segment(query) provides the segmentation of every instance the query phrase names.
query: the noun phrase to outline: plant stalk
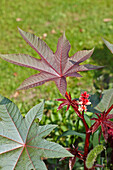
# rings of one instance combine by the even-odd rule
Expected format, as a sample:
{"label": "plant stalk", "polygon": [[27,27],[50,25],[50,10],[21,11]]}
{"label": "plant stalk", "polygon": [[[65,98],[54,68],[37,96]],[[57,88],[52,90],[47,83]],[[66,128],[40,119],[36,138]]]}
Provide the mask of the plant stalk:
{"label": "plant stalk", "polygon": [[84,163],[84,170],[88,170],[88,168],[86,166],[85,161],[86,163],[86,158],[88,153],[89,147],[90,136],[91,132],[88,132],[89,129],[84,117],[84,109],[82,112],[82,120],[85,127],[86,133],[85,143],[84,150],[84,160],[85,158]]}

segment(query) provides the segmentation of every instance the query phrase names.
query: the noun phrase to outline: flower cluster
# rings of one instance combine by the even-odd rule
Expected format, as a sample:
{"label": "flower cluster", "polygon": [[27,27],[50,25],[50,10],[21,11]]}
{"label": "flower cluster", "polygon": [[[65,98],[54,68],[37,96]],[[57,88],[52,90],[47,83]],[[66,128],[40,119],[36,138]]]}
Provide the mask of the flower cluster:
{"label": "flower cluster", "polygon": [[82,93],[79,99],[79,105],[80,103],[79,111],[87,111],[87,109],[86,105],[90,105],[91,103],[88,98],[89,98],[89,93],[88,95],[86,91],[83,93]]}

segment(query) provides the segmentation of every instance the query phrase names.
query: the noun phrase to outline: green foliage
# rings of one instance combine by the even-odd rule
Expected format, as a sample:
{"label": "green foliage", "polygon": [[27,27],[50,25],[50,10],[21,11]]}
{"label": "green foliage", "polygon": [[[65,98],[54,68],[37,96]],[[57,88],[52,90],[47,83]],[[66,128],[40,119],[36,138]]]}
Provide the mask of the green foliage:
{"label": "green foliage", "polygon": [[14,169],[32,169],[45,170],[47,169],[44,163],[41,159],[42,158],[52,158],[67,157],[74,156],[61,146],[60,145],[53,142],[50,142],[44,139],[55,127],[56,129],[56,125],[50,125],[40,126],[36,123],[33,121],[36,119],[41,120],[43,112],[44,106],[44,102],[42,102],[35,106],[26,114],[25,118],[23,118],[17,107],[14,103],[7,99],[1,96],[0,97],[0,163],[1,169],[9,170]]}
{"label": "green foliage", "polygon": [[67,130],[69,131],[66,131],[61,135],[58,137],[58,141],[62,136],[75,135],[82,138],[84,141],[85,137],[85,134],[77,132],[72,130]]}
{"label": "green foliage", "polygon": [[90,151],[86,159],[86,167],[88,168],[92,168],[95,161],[98,155],[99,154],[103,151],[104,147],[103,145],[96,145],[98,146],[94,146],[96,147]]}
{"label": "green foliage", "polygon": [[[73,108],[71,107],[66,113],[66,107],[63,108],[59,111],[57,111],[58,106],[58,102],[56,101],[45,101],[45,114],[44,114],[42,119],[40,123],[43,124],[56,124],[59,126],[55,128],[55,133],[51,133],[51,135],[49,135],[49,138],[54,141],[56,141],[64,146],[70,146],[70,145],[75,143],[76,139],[77,141],[79,136],[81,139],[82,142],[85,135],[86,134],[82,134],[86,131],[84,131],[84,127],[82,121],[77,117],[76,113],[73,112]],[[67,132],[68,131],[74,133],[70,135],[61,136]],[[79,132],[79,133],[76,132],[80,131]]]}
{"label": "green foliage", "polygon": [[[95,108],[97,110],[101,112],[106,111],[108,110],[113,103],[113,89],[107,89],[109,90],[104,90],[102,94],[102,98],[100,102]],[[110,113],[113,113],[113,111],[112,109]]]}

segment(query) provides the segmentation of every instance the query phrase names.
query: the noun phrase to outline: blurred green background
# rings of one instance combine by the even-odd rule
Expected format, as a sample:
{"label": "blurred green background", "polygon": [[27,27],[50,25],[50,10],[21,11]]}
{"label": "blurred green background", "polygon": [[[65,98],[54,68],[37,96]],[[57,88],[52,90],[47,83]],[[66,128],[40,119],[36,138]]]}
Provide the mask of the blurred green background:
{"label": "blurred green background", "polygon": [[[24,1],[20,0],[0,0],[0,53],[6,54],[13,53],[23,53],[28,54],[32,56],[37,57],[38,55],[23,39],[19,33],[17,27],[19,27],[25,31],[33,33],[42,38],[48,44],[51,49],[55,52],[57,45],[58,38],[61,36],[63,31],[65,31],[67,39],[70,41],[71,45],[70,56],[74,54],[77,50],[90,49],[95,48],[94,52],[91,58],[86,61],[87,63],[99,65],[103,65],[106,67],[101,71],[91,71],[82,73],[83,77],[79,79],[73,78],[67,78],[68,86],[67,90],[74,94],[78,93],[81,89],[86,89],[89,91],[93,91],[94,87],[93,85],[97,78],[103,72],[110,74],[112,74],[113,62],[113,57],[108,49],[103,45],[102,36],[106,39],[111,42],[113,42],[113,10],[111,0],[103,1],[105,0],[93,0],[95,1],[87,0],[67,0],[63,1],[59,0],[45,0],[41,1],[37,0],[28,0]],[[19,96],[16,92],[16,88],[28,77],[33,74],[38,72],[36,70],[20,67],[6,62],[0,59],[0,93],[5,96],[10,98],[18,103],[21,101],[26,102],[31,104],[31,99],[32,101],[35,96],[37,100],[41,98],[47,99],[52,100],[50,99],[56,98],[60,95],[53,82],[44,84],[43,86],[28,90],[19,92]]]}
{"label": "blurred green background", "polygon": [[[27,1],[19,0],[0,0],[0,53],[5,54],[17,53],[21,53],[28,54],[35,57],[38,57],[38,55],[23,39],[19,33],[17,27],[19,27],[27,32],[33,33],[44,40],[53,51],[55,52],[57,45],[58,39],[62,34],[64,30],[67,38],[69,40],[71,45],[70,56],[79,50],[95,48],[94,52],[91,58],[84,62],[86,63],[105,66],[105,68],[101,70],[90,71],[81,73],[83,77],[79,79],[73,78],[67,78],[68,87],[67,91],[72,93],[72,97],[78,98],[82,90],[86,90],[90,93],[94,93],[95,91],[113,87],[113,56],[104,44],[103,45],[102,37],[109,41],[109,42],[113,43],[113,8],[111,0],[84,0],[67,0],[63,1],[59,0],[25,0]],[[17,104],[23,114],[24,115],[29,109],[40,101],[40,99],[46,99],[45,107],[45,111],[44,118],[42,123],[55,123],[59,125],[60,129],[61,130],[57,129],[55,133],[57,137],[53,137],[55,141],[59,135],[63,132],[69,129],[74,130],[82,129],[82,122],[79,127],[74,127],[76,115],[71,110],[65,114],[65,107],[63,110],[56,113],[57,108],[59,103],[51,101],[55,99],[61,97],[61,96],[54,83],[53,82],[49,82],[39,87],[27,90],[17,92],[16,89],[23,81],[31,75],[37,73],[37,71],[31,69],[18,66],[12,64],[0,59],[0,94],[8,98]],[[63,140],[59,141],[66,146],[67,144]],[[69,138],[67,141],[71,144],[74,137],[69,142]]]}

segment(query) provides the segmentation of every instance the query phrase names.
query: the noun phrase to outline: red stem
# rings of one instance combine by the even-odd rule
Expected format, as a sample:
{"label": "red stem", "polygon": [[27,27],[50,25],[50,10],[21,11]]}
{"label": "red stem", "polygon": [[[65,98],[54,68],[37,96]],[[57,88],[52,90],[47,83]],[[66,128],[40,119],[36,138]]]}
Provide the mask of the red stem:
{"label": "red stem", "polygon": [[89,147],[90,134],[92,133],[88,132],[89,129],[84,117],[84,111],[82,111],[82,120],[86,130],[86,136],[84,150],[84,159],[85,157],[84,164],[84,170],[88,170],[88,168],[86,166],[85,161],[88,153]]}
{"label": "red stem", "polygon": [[84,150],[84,170],[88,170],[88,168],[86,166],[85,161],[86,163],[86,158],[88,153],[89,147],[89,143],[91,132],[89,132],[89,128],[85,120],[84,115],[84,111],[83,109],[82,114],[79,112],[80,111],[75,108],[74,108],[73,104],[72,106],[74,110],[78,116],[79,117],[81,118],[85,127],[86,132],[86,136]]}
{"label": "red stem", "polygon": [[113,103],[110,108],[107,110],[106,115],[106,117],[113,108]]}
{"label": "red stem", "polygon": [[92,133],[88,132],[89,129],[87,124],[84,118],[84,111],[82,111],[82,120],[86,130],[86,136],[84,150],[84,157],[86,157],[88,153],[89,146],[90,134]]}
{"label": "red stem", "polygon": [[92,133],[87,133],[86,131],[86,136],[84,149],[84,157],[86,157],[88,153],[89,146],[90,134]]}
{"label": "red stem", "polygon": [[88,129],[89,129],[87,124],[84,118],[84,109],[82,112],[82,118],[81,118],[85,127],[87,133]]}
{"label": "red stem", "polygon": [[73,108],[75,112],[78,116],[79,117],[82,119],[82,116],[80,112],[72,105]]}
{"label": "red stem", "polygon": [[86,136],[84,150],[84,159],[85,157],[84,164],[84,170],[88,170],[88,168],[87,168],[85,163],[86,161],[87,154],[88,154],[89,147],[90,135],[92,134],[86,131]]}

